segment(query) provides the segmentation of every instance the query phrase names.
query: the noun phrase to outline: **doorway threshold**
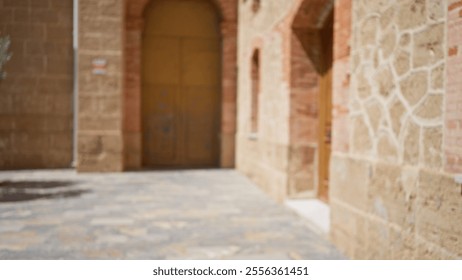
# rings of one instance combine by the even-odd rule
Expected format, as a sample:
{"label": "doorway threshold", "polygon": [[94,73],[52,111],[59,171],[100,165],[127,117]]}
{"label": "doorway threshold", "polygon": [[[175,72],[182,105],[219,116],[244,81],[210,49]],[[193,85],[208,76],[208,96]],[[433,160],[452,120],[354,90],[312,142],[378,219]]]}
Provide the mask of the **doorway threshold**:
{"label": "doorway threshold", "polygon": [[324,235],[328,235],[330,231],[330,209],[329,205],[322,201],[318,199],[290,199],[285,201],[285,205],[295,211],[299,215],[310,223],[320,233]]}

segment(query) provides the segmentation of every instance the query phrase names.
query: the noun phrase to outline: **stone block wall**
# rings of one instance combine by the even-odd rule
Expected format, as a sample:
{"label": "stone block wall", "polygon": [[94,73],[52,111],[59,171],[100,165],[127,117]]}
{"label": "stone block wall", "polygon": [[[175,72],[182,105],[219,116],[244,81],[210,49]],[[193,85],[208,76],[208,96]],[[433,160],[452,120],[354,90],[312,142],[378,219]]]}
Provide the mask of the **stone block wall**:
{"label": "stone block wall", "polygon": [[[338,247],[352,258],[381,259],[408,259],[441,258],[446,259],[462,257],[462,197],[459,186],[454,182],[453,173],[445,173],[456,168],[444,168],[452,160],[443,152],[458,155],[457,141],[459,126],[450,126],[452,121],[460,121],[460,113],[451,104],[457,104],[458,99],[452,86],[458,86],[447,67],[456,67],[457,55],[446,59],[448,37],[450,43],[449,53],[456,47],[460,33],[455,32],[459,19],[448,1],[424,0],[389,1],[358,1],[339,0],[336,6],[336,24],[347,21],[351,14],[351,35],[349,43],[343,31],[336,28],[335,32],[334,131],[334,149],[331,165],[331,238]],[[350,51],[340,46],[350,44]],[[453,16],[448,18],[448,7]]]}
{"label": "stone block wall", "polygon": [[11,39],[11,48],[12,58],[6,65],[5,69],[8,75],[5,80],[0,80],[0,169],[49,168],[63,168],[70,167],[72,162],[73,68],[72,25],[73,19],[72,0],[0,0],[0,36],[9,35]]}
{"label": "stone block wall", "polygon": [[[291,11],[296,1],[262,1],[257,9],[253,8],[253,0],[239,1],[238,52],[238,113],[236,159],[236,167],[256,182],[268,193],[273,197],[280,200],[286,197],[289,142],[290,95],[289,66],[285,64],[289,58],[290,48],[290,24],[283,21]],[[258,114],[258,131],[254,134],[251,129],[252,85],[252,56],[257,48],[259,52],[260,82],[260,90]]]}
{"label": "stone block wall", "polygon": [[[123,95],[124,63],[124,18],[125,8],[123,0],[79,0],[79,49],[78,60],[79,64],[78,131],[78,160],[77,167],[78,171],[102,172],[109,171],[122,171],[124,167],[122,123],[123,117],[123,104],[122,99]],[[104,68],[103,74],[94,71],[99,67]],[[104,61],[103,65],[98,66],[98,61]]]}

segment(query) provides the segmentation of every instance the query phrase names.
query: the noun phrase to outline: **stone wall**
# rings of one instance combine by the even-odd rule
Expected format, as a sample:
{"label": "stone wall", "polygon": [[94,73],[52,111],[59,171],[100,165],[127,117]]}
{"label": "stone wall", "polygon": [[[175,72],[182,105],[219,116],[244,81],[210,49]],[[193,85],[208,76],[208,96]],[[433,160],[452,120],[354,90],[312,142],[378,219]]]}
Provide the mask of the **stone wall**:
{"label": "stone wall", "polygon": [[[445,98],[450,98],[451,94],[445,83],[446,63],[446,37],[448,28],[447,1],[425,0],[385,1],[359,1],[352,1],[351,14],[351,52],[340,57],[341,48],[336,49],[335,79],[334,110],[334,150],[331,166],[331,236],[334,243],[350,257],[371,259],[432,258],[460,258],[462,254],[462,199],[459,188],[451,175],[444,172],[443,138],[452,134],[443,135],[445,125],[443,117],[445,109]],[[336,10],[339,14],[337,22],[343,21],[347,16],[342,16],[349,4],[345,0],[337,2]],[[345,40],[341,30],[336,29],[336,40]],[[345,78],[350,74],[351,83]],[[335,139],[342,136],[348,140]]]}
{"label": "stone wall", "polygon": [[[122,101],[123,93],[124,65],[124,0],[79,0],[79,48],[78,61],[79,65],[78,132],[78,162],[77,167],[78,171],[102,172],[107,171],[121,171],[124,167],[122,122],[123,118],[123,105]],[[94,71],[99,61],[104,62],[102,66],[103,73]]]}
{"label": "stone wall", "polygon": [[11,39],[11,48],[12,58],[6,65],[5,69],[9,76],[4,80],[0,80],[0,169],[47,168],[63,168],[71,166],[72,158],[72,131],[73,69],[72,24],[73,17],[72,6],[72,0],[0,0],[0,36],[9,35]]}
{"label": "stone wall", "polygon": [[462,84],[462,21],[462,1],[457,1],[453,0],[448,2],[448,25],[447,34],[448,40],[447,77],[447,89],[445,105],[445,134],[444,145],[446,158],[445,159],[445,167],[448,172],[455,172],[462,173]]}
{"label": "stone wall", "polygon": [[[252,8],[254,0],[246,1],[239,1],[238,52],[238,63],[239,67],[238,78],[238,119],[236,157],[236,167],[255,181],[268,193],[274,197],[281,200],[286,197],[289,137],[290,86],[285,62],[287,58],[287,49],[291,44],[285,40],[290,39],[289,25],[282,22],[291,11],[296,1],[262,1],[257,9]],[[254,134],[251,129],[252,83],[252,56],[257,48],[259,52],[260,82],[260,90],[258,114],[258,131]]]}
{"label": "stone wall", "polygon": [[[238,82],[238,101],[237,168],[249,176],[267,191],[274,198],[282,200],[287,197],[316,196],[317,182],[318,104],[318,54],[321,50],[319,33],[325,19],[332,7],[332,1],[322,0],[262,1],[259,5],[255,5],[255,0],[239,1],[239,39],[238,62],[239,67]],[[252,111],[252,75],[251,70],[252,56],[256,49],[260,53],[260,90],[258,114],[258,131],[254,134],[251,129]]]}

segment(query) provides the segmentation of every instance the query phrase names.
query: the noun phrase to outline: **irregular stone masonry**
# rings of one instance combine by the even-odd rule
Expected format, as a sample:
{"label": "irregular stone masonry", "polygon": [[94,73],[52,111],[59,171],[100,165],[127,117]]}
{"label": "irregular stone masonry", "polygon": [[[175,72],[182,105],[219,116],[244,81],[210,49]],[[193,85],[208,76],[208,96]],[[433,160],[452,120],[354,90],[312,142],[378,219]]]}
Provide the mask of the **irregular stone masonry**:
{"label": "irregular stone masonry", "polygon": [[[439,1],[418,1],[391,2],[376,2],[354,1],[354,19],[352,45],[352,72],[350,108],[352,124],[351,146],[352,154],[381,160],[392,163],[400,163],[440,170],[443,166],[442,148],[444,79],[443,74],[445,70],[445,6]],[[431,135],[431,139],[427,139],[424,135]]]}
{"label": "irregular stone masonry", "polygon": [[[352,258],[385,259],[420,259],[424,258],[439,259],[458,258],[462,256],[461,228],[462,210],[460,191],[452,175],[444,173],[443,132],[445,139],[446,154],[452,154],[446,160],[446,170],[457,170],[459,150],[455,145],[459,129],[454,123],[460,120],[460,113],[451,104],[458,104],[455,92],[457,87],[455,66],[458,60],[456,44],[445,41],[454,42],[460,33],[455,32],[456,12],[449,19],[446,11],[453,1],[419,0],[393,1],[359,1],[352,1],[352,28],[350,66],[351,82],[347,100],[335,94],[334,103],[348,102],[348,121],[341,121],[348,124],[349,144],[334,148],[331,167],[331,237],[335,244]],[[446,62],[448,46],[450,56]],[[345,117],[334,114],[335,119]],[[344,131],[334,132],[334,137]]]}

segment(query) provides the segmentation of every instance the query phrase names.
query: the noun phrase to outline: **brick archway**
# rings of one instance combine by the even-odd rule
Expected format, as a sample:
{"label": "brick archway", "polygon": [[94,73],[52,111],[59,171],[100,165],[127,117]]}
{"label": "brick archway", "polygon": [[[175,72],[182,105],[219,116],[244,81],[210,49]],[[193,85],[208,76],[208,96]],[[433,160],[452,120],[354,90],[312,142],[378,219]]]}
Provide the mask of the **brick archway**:
{"label": "brick archway", "polygon": [[[125,71],[123,105],[124,165],[125,169],[141,169],[141,157],[142,153],[141,142],[141,115],[140,111],[141,105],[141,46],[144,10],[150,2],[156,0],[134,0],[125,2]],[[220,22],[222,41],[222,50],[221,113],[220,146],[220,167],[234,167],[234,161],[236,118],[236,78],[237,24],[237,0],[210,0],[215,6],[220,17]]]}

